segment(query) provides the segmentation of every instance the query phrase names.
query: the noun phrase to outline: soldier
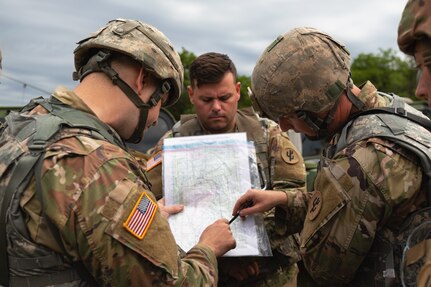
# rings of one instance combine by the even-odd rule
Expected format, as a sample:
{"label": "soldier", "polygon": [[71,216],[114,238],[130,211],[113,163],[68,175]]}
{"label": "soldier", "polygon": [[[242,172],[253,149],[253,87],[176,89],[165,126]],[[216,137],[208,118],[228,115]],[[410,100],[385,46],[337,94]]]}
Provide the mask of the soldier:
{"label": "soldier", "polygon": [[[254,205],[240,211],[241,217],[275,207],[286,211],[287,217],[275,220],[285,220],[287,235],[300,231],[300,249],[304,265],[316,283],[328,286],[400,286],[402,277],[401,258],[406,255],[407,264],[415,264],[427,257],[419,250],[410,253],[405,247],[412,229],[430,218],[428,197],[431,156],[431,123],[423,114],[406,104],[396,95],[381,93],[369,82],[359,87],[354,84],[350,77],[350,56],[346,47],[322,31],[311,28],[296,28],[280,36],[263,52],[252,73],[252,97],[257,108],[270,118],[278,121],[282,130],[293,129],[313,138],[325,138],[328,143],[322,153],[312,193],[305,193],[301,190],[293,189],[284,192],[248,190],[236,203],[233,212],[237,212],[240,205],[250,199]],[[410,280],[406,286],[414,286],[417,282]],[[429,280],[430,276],[424,271],[424,278]],[[418,268],[414,276],[423,272]]]}
{"label": "soldier", "polygon": [[401,18],[398,29],[398,43],[400,50],[409,55],[414,56],[418,69],[418,81],[416,91],[416,97],[423,100],[427,100],[429,108],[431,105],[431,0],[409,0],[406,5]]}
{"label": "soldier", "polygon": [[[303,187],[305,183],[305,169],[302,157],[290,140],[286,133],[281,132],[277,124],[269,119],[259,118],[251,107],[238,110],[238,103],[240,96],[240,82],[237,82],[237,73],[235,65],[228,56],[220,53],[210,52],[201,55],[194,60],[190,67],[190,84],[187,88],[189,98],[195,109],[196,114],[190,115],[182,115],[180,120],[162,139],[152,152],[156,154],[160,151],[163,143],[163,138],[235,132],[246,132],[249,140],[254,142],[256,147],[258,166],[263,179],[262,185],[269,189],[281,190],[292,187]],[[220,279],[220,286],[283,286],[288,283],[295,286],[297,269],[294,263],[299,260],[296,244],[294,237],[285,238],[279,236],[279,232],[273,222],[274,212],[269,212],[266,216],[266,224],[274,254],[274,258],[256,258],[249,260],[242,258],[223,258],[219,259]],[[147,168],[149,179],[152,184],[152,190],[157,196],[162,197],[161,174],[161,164],[152,168],[156,160],[149,159],[152,165]]]}
{"label": "soldier", "polygon": [[161,214],[144,172],[125,146],[123,141],[138,142],[146,129],[156,122],[161,105],[171,105],[179,99],[183,78],[183,69],[179,56],[165,35],[154,27],[136,20],[115,19],[89,37],[80,41],[74,52],[76,72],[73,77],[81,81],[72,92],[60,86],[49,99],[35,98],[19,113],[11,113],[1,130],[0,145],[0,254],[1,285],[14,286],[216,286],[218,279],[216,258],[236,246],[226,218],[218,220],[203,231],[198,244],[181,257],[166,219]]}

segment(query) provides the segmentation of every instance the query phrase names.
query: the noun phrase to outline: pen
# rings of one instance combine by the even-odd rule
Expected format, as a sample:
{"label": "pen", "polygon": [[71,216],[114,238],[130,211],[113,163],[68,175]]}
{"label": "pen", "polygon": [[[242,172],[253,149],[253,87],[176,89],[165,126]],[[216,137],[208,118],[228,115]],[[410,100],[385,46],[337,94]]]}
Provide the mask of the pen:
{"label": "pen", "polygon": [[239,215],[241,210],[245,208],[247,208],[253,205],[253,202],[250,200],[249,200],[245,202],[240,206],[240,208],[234,216],[230,219],[229,224],[230,224],[237,218],[238,218]]}

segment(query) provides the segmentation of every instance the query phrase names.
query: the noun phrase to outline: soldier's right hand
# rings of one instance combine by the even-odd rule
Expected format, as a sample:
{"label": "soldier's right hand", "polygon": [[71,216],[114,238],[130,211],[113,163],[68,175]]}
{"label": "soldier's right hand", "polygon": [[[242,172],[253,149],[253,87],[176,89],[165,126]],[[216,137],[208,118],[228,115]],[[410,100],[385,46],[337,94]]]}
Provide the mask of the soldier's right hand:
{"label": "soldier's right hand", "polygon": [[219,219],[212,224],[205,228],[200,237],[199,242],[200,244],[204,244],[211,248],[214,252],[217,257],[220,257],[228,251],[236,247],[236,242],[234,238],[227,219]]}

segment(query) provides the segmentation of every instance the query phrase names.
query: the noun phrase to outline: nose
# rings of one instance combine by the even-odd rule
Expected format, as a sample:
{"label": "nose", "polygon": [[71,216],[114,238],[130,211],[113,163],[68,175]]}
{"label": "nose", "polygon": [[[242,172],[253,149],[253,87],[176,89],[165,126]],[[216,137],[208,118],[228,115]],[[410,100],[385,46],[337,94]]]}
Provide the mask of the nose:
{"label": "nose", "polygon": [[220,111],[221,109],[221,105],[219,101],[218,100],[214,100],[212,104],[212,110],[216,112]]}
{"label": "nose", "polygon": [[419,99],[428,101],[428,105],[430,106],[431,84],[431,76],[428,67],[424,67],[418,74],[418,81],[415,93],[415,96]]}

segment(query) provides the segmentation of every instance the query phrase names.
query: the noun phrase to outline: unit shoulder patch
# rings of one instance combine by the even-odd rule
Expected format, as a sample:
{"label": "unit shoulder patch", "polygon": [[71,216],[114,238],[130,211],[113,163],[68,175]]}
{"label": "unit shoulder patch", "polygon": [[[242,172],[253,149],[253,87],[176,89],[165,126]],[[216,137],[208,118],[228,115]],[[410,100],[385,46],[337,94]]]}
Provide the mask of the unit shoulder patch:
{"label": "unit shoulder patch", "polygon": [[315,190],[311,198],[308,210],[308,219],[311,221],[313,221],[318,215],[321,209],[322,205],[322,197],[320,191]]}
{"label": "unit shoulder patch", "polygon": [[300,158],[298,154],[294,149],[290,148],[288,148],[280,150],[282,159],[288,164],[294,164],[298,163]]}

